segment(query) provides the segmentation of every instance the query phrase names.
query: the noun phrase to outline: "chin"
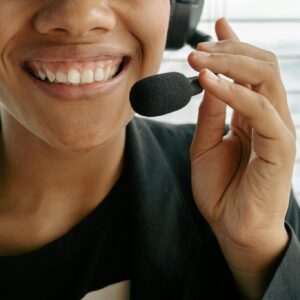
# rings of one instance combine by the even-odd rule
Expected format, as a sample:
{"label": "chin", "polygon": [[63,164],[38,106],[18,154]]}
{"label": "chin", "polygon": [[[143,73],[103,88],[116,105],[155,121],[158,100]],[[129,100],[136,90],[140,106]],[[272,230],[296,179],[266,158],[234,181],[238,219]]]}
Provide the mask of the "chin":
{"label": "chin", "polygon": [[61,130],[52,132],[49,137],[44,139],[52,148],[65,152],[73,152],[84,153],[89,152],[95,149],[103,147],[108,144],[117,141],[117,136],[122,133],[126,126],[129,120],[123,124],[112,124],[107,122],[107,124],[102,124],[95,127],[90,127],[86,128],[82,127],[72,128],[68,128],[61,129],[64,127],[57,127]]}
{"label": "chin", "polygon": [[88,152],[96,148],[100,148],[108,144],[118,140],[117,136],[123,133],[127,125],[133,117],[134,113],[132,109],[129,109],[118,114],[110,114],[110,118],[108,118],[102,114],[102,116],[96,115],[95,117],[83,118],[79,118],[71,120],[64,118],[49,119],[45,122],[42,130],[35,131],[40,138],[54,149],[72,152]]}

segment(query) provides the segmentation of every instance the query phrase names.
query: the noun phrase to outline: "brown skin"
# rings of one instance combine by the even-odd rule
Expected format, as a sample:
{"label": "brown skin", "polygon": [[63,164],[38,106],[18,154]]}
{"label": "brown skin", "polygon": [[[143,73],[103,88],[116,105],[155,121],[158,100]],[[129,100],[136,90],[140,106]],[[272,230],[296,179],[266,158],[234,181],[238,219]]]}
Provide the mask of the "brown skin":
{"label": "brown skin", "polygon": [[[158,71],[162,57],[167,33],[170,8],[169,0],[142,1],[138,0],[86,1],[59,1],[41,0],[20,1],[2,0],[0,18],[0,89],[2,133],[2,168],[0,190],[0,255],[8,255],[29,252],[44,245],[65,233],[96,206],[112,187],[122,170],[125,139],[125,127],[133,115],[128,99],[130,88],[135,81]],[[223,19],[216,22],[216,32],[220,40],[231,40],[224,43],[198,45],[198,50],[214,55],[199,58],[194,52],[187,59],[195,70],[200,72],[199,79],[205,90],[205,96],[200,108],[199,120],[191,150],[193,190],[197,206],[213,228],[244,299],[258,299],[262,294],[274,267],[289,241],[284,225],[284,217],[287,210],[295,151],[295,132],[288,109],[286,96],[275,56],[269,52],[241,42]],[[116,45],[132,53],[132,62],[125,83],[111,94],[91,102],[63,103],[48,97],[28,84],[17,64],[28,51],[41,47],[93,43]],[[226,104],[234,109],[231,134],[223,138]],[[235,80],[235,85],[223,80],[209,79],[209,72],[207,68],[216,73],[224,74]]]}
{"label": "brown skin", "polygon": [[[160,66],[165,45],[170,13],[170,5],[169,0],[142,1],[138,0],[114,1],[35,0],[16,1],[2,0],[0,14],[0,93],[2,132],[2,169],[0,191],[0,254],[7,255],[31,251],[62,235],[83,218],[104,198],[116,181],[122,169],[125,140],[125,127],[132,117],[133,112],[129,103],[129,91],[133,84],[143,77],[157,73]],[[93,101],[62,102],[50,97],[34,87],[21,71],[18,64],[29,52],[46,47],[83,44],[106,46],[110,46],[130,54],[132,61],[125,79],[120,87],[111,93]]]}

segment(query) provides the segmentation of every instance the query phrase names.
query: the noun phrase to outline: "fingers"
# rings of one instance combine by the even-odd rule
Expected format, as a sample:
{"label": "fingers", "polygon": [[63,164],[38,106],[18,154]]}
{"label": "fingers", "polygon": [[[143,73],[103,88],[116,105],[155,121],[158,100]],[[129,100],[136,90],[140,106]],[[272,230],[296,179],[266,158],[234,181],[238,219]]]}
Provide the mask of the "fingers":
{"label": "fingers", "polygon": [[[231,78],[236,82],[244,84],[258,85],[270,83],[271,87],[264,90],[267,92],[275,92],[273,86],[279,86],[280,74],[277,58],[273,53],[245,43],[241,43],[239,39],[227,21],[223,18],[216,21],[216,32],[220,42],[210,42],[198,44],[197,49],[189,55],[188,60],[192,67],[197,71],[199,71],[203,68],[208,68],[215,73],[219,73]],[[271,94],[263,94],[272,100]],[[274,84],[274,79],[277,79],[278,84]]]}
{"label": "fingers", "polygon": [[241,85],[227,81],[216,76],[210,71],[205,69],[200,72],[200,80],[205,90],[230,106],[234,110],[245,116],[249,124],[255,131],[266,139],[273,140],[277,140],[285,137],[289,132],[279,115],[267,98]]}
{"label": "fingers", "polygon": [[226,104],[218,99],[213,95],[206,91],[203,98],[199,108],[198,119],[196,130],[193,141],[191,149],[192,156],[201,154],[206,151],[214,147],[222,141],[224,134],[226,111]]}
{"label": "fingers", "polygon": [[228,53],[247,56],[260,60],[272,62],[277,63],[276,56],[271,52],[252,45],[250,44],[233,40],[223,40],[225,41],[213,42],[209,42],[199,43],[197,46],[197,50],[200,51],[219,53]]}
{"label": "fingers", "polygon": [[248,44],[239,42],[237,37],[228,23],[223,19],[219,19],[216,24],[216,30],[219,38],[230,38],[231,40],[222,41],[215,43],[202,43],[197,46],[201,51],[196,51],[191,53],[188,58],[190,65],[197,71],[206,68],[210,69],[212,72],[222,74],[232,79],[237,83],[249,88],[266,97],[277,110],[279,114],[286,124],[295,135],[295,128],[289,111],[285,89],[281,79],[277,58],[273,53]]}
{"label": "fingers", "polygon": [[239,39],[237,35],[233,30],[230,25],[225,18],[221,18],[216,21],[215,28],[216,33],[219,40],[223,40],[230,39],[234,40],[239,41]]}
{"label": "fingers", "polygon": [[215,27],[217,36],[220,42],[210,42],[198,43],[197,50],[201,51],[219,53],[228,53],[249,56],[256,59],[273,62],[275,64],[277,60],[275,55],[271,52],[249,44],[240,42],[239,38],[229,24],[225,18],[222,18],[217,20]]}
{"label": "fingers", "polygon": [[[233,54],[223,53],[211,53],[205,52],[195,51],[189,54],[188,60],[190,64],[196,71],[200,71],[201,69],[206,68],[210,69],[212,72],[222,74],[240,83],[248,83],[254,86],[258,86],[271,80],[274,85],[274,79],[278,73],[273,63],[259,60],[246,56]],[[270,95],[264,95],[268,97]]]}

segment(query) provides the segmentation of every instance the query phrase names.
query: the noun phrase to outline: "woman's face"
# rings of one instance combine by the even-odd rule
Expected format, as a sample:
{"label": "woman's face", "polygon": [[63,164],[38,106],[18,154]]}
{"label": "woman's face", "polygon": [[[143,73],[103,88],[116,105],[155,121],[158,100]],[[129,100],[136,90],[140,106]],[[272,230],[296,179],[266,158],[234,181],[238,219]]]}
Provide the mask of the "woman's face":
{"label": "woman's face", "polygon": [[[0,102],[5,115],[3,122],[7,119],[16,120],[21,127],[51,146],[59,149],[86,150],[103,144],[118,133],[129,121],[133,114],[129,101],[129,93],[133,84],[140,79],[158,72],[166,41],[170,12],[170,0],[21,0],[0,0]],[[119,75],[114,75],[124,58],[127,64]],[[32,78],[38,75],[40,79]]]}

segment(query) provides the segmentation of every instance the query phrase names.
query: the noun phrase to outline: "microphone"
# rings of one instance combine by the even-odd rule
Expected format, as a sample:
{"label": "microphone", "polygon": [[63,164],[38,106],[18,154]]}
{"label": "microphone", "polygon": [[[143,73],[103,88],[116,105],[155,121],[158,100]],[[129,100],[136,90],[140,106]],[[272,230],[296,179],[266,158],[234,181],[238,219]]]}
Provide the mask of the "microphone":
{"label": "microphone", "polygon": [[138,114],[149,117],[159,116],[173,112],[182,108],[188,104],[191,99],[191,97],[201,93],[203,89],[199,83],[198,76],[188,78],[183,74],[176,72],[170,72],[147,77],[135,83],[130,92],[130,102],[132,107]]}

